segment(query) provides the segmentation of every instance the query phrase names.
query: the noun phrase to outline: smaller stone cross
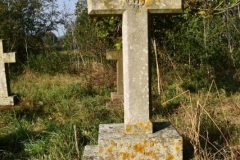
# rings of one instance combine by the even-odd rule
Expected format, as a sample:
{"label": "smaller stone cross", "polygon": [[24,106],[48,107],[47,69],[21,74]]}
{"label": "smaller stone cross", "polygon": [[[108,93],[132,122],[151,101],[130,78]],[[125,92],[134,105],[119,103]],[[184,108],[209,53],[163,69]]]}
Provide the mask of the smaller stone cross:
{"label": "smaller stone cross", "polygon": [[112,101],[116,100],[119,101],[123,101],[123,61],[122,50],[108,50],[106,53],[106,58],[109,60],[117,60],[117,92],[113,92],[111,93],[111,97]]}
{"label": "smaller stone cross", "polygon": [[9,97],[10,92],[10,88],[8,74],[8,67],[6,63],[12,63],[16,62],[15,55],[15,53],[4,53],[3,48],[3,41],[4,40],[0,39],[0,105],[14,105],[14,98],[10,96]]}

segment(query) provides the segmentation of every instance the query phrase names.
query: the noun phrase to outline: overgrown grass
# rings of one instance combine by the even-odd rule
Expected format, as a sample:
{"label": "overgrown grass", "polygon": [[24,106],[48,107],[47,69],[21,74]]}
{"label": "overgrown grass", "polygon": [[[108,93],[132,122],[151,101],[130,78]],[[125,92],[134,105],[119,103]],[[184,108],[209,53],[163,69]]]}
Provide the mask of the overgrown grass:
{"label": "overgrown grass", "polygon": [[[12,92],[19,95],[19,103],[11,110],[0,111],[0,159],[6,160],[21,159],[47,159],[51,160],[66,159],[81,159],[83,148],[86,144],[97,144],[98,127],[100,123],[119,123],[123,122],[123,109],[106,107],[106,102],[110,100],[110,92],[114,90],[114,73],[103,69],[91,70],[93,69],[85,70],[80,74],[71,74],[64,72],[44,74],[40,71],[25,69],[24,74],[12,77],[11,84]],[[152,121],[158,122],[165,121],[170,121],[177,129],[184,139],[184,159],[195,159],[199,160],[212,159],[230,159],[234,160],[240,158],[240,93],[235,92],[230,95],[226,92],[224,88],[218,87],[214,80],[207,86],[205,81],[204,88],[192,91],[186,87],[186,82],[180,78],[172,78],[174,74],[170,72],[161,78],[160,95],[157,94],[156,78],[153,77],[152,94]]]}
{"label": "overgrown grass", "polygon": [[46,74],[42,74],[34,73],[30,71],[26,71],[24,75],[18,76],[12,80],[12,92],[18,93],[20,100],[15,109],[6,111],[1,111],[0,114],[1,121],[0,126],[0,159],[6,160],[15,159],[80,159],[83,147],[87,144],[97,144],[98,126],[101,123],[105,123],[122,122],[123,115],[121,111],[106,107],[106,103],[109,99],[110,89],[103,85],[102,87],[91,85],[83,81],[80,77],[66,74],[61,74],[53,76]]}
{"label": "overgrown grass", "polygon": [[217,159],[234,160],[240,158],[240,109],[240,94],[237,93],[229,97],[224,90],[219,90],[214,80],[211,82],[208,90],[204,89],[197,92],[199,93],[192,93],[188,90],[180,89],[181,84],[174,85],[174,87],[170,86],[166,90],[162,90],[161,100],[155,99],[153,106],[154,111],[153,120],[156,121],[161,121],[166,120],[171,122],[177,129],[184,138],[184,159],[191,159],[204,160],[209,159],[213,160]]}

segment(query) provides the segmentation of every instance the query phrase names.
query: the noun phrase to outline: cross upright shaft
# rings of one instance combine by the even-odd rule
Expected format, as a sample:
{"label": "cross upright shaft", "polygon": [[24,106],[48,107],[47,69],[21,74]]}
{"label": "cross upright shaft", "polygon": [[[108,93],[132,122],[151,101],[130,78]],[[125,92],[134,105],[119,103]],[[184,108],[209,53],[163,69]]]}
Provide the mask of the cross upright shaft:
{"label": "cross upright shaft", "polygon": [[149,118],[149,58],[148,23],[148,19],[149,13],[153,13],[157,14],[164,13],[176,13],[182,11],[182,4],[181,0],[88,0],[88,6],[89,14],[96,15],[111,15],[122,14],[122,21],[123,55],[123,63],[124,81],[123,79],[124,87],[124,114],[125,134],[147,134],[152,133],[152,124]]}

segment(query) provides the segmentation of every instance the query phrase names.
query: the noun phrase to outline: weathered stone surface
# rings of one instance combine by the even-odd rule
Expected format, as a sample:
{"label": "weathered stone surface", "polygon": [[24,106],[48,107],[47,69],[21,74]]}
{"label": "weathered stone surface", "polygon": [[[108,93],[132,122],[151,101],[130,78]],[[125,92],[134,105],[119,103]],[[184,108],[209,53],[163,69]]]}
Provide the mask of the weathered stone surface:
{"label": "weathered stone surface", "polygon": [[88,13],[91,14],[95,14],[99,15],[106,14],[111,15],[122,14],[125,10],[125,0],[99,0],[88,0]]}
{"label": "weathered stone surface", "polygon": [[9,96],[7,97],[0,97],[0,105],[6,106],[10,105],[14,105],[14,96]]}
{"label": "weathered stone surface", "polygon": [[8,69],[6,64],[4,63],[12,63],[16,62],[15,57],[15,53],[3,53],[3,40],[0,39],[0,105],[14,105],[14,99],[13,97],[9,97],[10,89],[10,87],[8,79]]}
{"label": "weathered stone surface", "polygon": [[146,8],[142,8],[141,10],[137,9],[129,9],[123,13],[123,32],[122,30],[123,38],[123,61],[124,83],[124,117],[125,129],[126,133],[131,134],[147,134],[152,132],[152,128],[151,123],[149,119],[149,78],[148,51],[149,53],[148,44],[148,13]]}
{"label": "weathered stone surface", "polygon": [[109,14],[107,15],[116,14],[122,14],[123,23],[122,24],[123,57],[124,87],[124,116],[125,132],[128,134],[145,134],[152,133],[152,128],[151,123],[149,119],[149,72],[148,59],[149,55],[148,28],[148,19],[149,13],[165,13],[182,12],[182,0],[142,0],[138,1],[134,0],[88,0],[88,10],[90,14],[94,15]]}
{"label": "weathered stone surface", "polygon": [[84,147],[84,152],[82,158],[84,160],[98,160],[98,145],[88,145]]}
{"label": "weathered stone surface", "polygon": [[[103,160],[181,160],[183,157],[182,146],[183,142],[182,138],[176,130],[168,123],[153,123],[154,133],[146,135],[129,135],[124,132],[124,124],[104,124],[100,125],[99,129],[98,152],[95,145],[90,151],[89,147],[85,149],[85,153],[88,152],[92,152],[89,154],[93,159],[90,160],[98,160],[96,159]],[[98,153],[99,157],[91,156]]]}
{"label": "weathered stone surface", "polygon": [[152,13],[177,13],[182,12],[182,0],[88,0],[88,13],[91,14],[104,15],[102,14],[112,15],[121,14],[125,11],[127,7],[136,8],[143,7],[148,8],[149,12]]}

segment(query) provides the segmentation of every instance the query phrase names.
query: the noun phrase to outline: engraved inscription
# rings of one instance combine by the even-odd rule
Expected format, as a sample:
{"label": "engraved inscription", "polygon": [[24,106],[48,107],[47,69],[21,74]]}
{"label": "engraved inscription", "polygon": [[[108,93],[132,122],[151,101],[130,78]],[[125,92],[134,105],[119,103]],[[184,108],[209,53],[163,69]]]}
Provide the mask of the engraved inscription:
{"label": "engraved inscription", "polygon": [[144,6],[146,2],[146,0],[127,0],[128,5],[134,7],[134,8],[142,6]]}

